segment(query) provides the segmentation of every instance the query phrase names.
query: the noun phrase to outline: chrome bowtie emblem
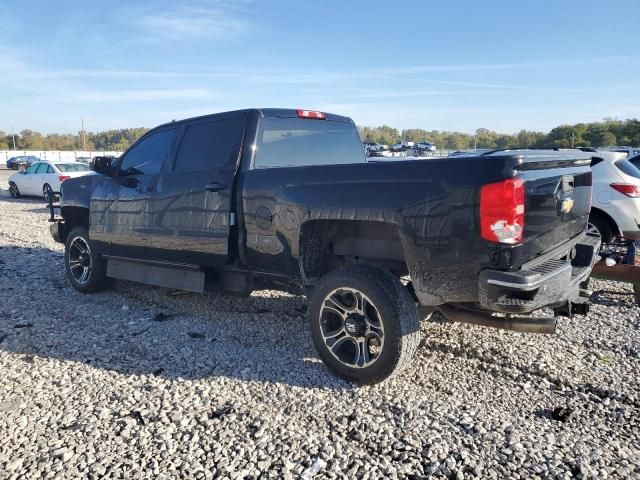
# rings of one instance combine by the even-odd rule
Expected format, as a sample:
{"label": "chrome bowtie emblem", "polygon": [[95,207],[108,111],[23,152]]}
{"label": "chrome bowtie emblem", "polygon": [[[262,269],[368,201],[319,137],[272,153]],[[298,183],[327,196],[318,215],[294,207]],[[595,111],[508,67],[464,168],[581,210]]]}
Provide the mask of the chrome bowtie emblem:
{"label": "chrome bowtie emblem", "polygon": [[571,212],[572,209],[574,205],[574,200],[571,198],[567,198],[562,201],[561,208],[561,212],[566,214]]}

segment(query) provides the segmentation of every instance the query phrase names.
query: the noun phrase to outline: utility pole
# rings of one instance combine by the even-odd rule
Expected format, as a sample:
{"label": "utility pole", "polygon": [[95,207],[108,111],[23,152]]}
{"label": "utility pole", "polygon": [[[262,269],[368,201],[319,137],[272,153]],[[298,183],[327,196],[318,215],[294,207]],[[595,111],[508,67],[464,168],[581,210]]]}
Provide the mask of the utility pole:
{"label": "utility pole", "polygon": [[11,127],[12,133],[12,134],[13,150],[16,150],[15,136],[13,126]]}
{"label": "utility pole", "polygon": [[84,129],[84,125],[83,116],[81,116],[81,133],[82,145],[83,151],[86,151],[86,141],[85,137],[86,137]]}

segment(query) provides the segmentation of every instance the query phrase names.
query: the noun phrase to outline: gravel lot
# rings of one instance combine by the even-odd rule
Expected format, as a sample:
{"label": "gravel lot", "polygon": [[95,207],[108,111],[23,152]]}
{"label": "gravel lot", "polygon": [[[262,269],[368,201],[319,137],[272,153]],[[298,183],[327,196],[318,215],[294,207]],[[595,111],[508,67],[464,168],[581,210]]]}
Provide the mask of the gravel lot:
{"label": "gravel lot", "polygon": [[398,378],[376,387],[356,388],[332,376],[319,361],[313,349],[304,312],[305,299],[273,291],[259,291],[246,300],[216,295],[174,295],[169,290],[118,282],[110,292],[83,296],[70,287],[63,273],[63,248],[49,237],[46,211],[40,200],[0,199],[0,471],[5,478],[298,478],[316,460],[317,478],[640,478],[640,310],[634,303],[629,286],[594,281],[595,289],[617,292],[597,294],[590,318],[563,319],[555,336],[526,335],[454,324],[435,318],[422,324],[423,341],[412,367]]}

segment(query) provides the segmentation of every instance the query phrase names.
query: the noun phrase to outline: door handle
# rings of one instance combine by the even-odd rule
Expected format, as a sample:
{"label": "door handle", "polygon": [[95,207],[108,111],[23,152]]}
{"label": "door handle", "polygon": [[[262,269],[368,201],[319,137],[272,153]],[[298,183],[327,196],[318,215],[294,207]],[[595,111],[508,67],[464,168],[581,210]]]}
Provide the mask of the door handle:
{"label": "door handle", "polygon": [[207,191],[214,192],[226,189],[227,187],[228,186],[215,182],[206,185],[205,187]]}
{"label": "door handle", "polygon": [[155,189],[151,186],[146,186],[141,185],[136,188],[136,191],[139,193],[151,192]]}

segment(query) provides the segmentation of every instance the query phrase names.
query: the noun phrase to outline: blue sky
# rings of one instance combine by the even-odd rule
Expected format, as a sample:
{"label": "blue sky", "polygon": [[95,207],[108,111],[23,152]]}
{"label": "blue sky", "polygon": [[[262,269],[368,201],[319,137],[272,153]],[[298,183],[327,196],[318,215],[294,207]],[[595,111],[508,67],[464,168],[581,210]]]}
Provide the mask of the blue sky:
{"label": "blue sky", "polygon": [[246,107],[302,107],[349,115],[360,125],[470,131],[483,127],[509,133],[525,129],[546,130],[563,123],[640,117],[640,62],[638,28],[640,5],[639,0],[493,1],[315,1],[295,0],[49,1],[5,0],[0,6],[0,130],[32,128],[46,133],[78,131],[82,114],[87,130],[154,125],[173,119]]}

